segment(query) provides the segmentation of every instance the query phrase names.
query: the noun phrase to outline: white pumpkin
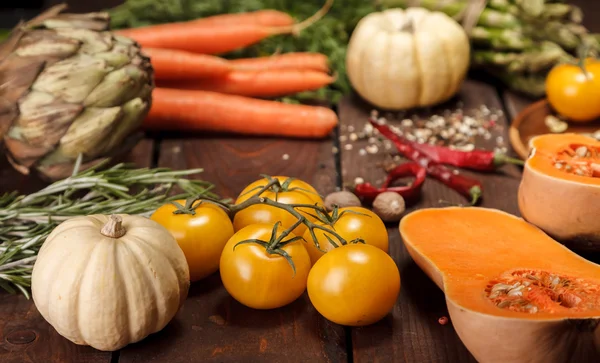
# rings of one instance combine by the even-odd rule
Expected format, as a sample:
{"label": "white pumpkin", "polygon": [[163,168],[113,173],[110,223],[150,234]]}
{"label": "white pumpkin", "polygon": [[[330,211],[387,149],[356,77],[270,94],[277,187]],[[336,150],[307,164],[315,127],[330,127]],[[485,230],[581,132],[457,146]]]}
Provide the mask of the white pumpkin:
{"label": "white pumpkin", "polygon": [[159,224],[145,217],[125,215],[92,215],[66,220],[53,230],[40,250],[32,274],[32,296],[37,308],[46,321],[54,327],[59,334],[77,344],[91,346],[102,351],[113,351],[143,339],[147,336],[164,328],[180,308],[187,296],[190,283],[188,266],[184,254],[171,234]]}
{"label": "white pumpkin", "polygon": [[350,82],[359,95],[372,104],[378,107],[391,110],[397,110],[430,106],[446,101],[457,93],[469,67],[470,46],[467,34],[457,22],[442,12],[431,12],[422,8],[413,7],[405,10],[393,9],[371,13],[360,20],[350,38],[346,59],[346,69]]}

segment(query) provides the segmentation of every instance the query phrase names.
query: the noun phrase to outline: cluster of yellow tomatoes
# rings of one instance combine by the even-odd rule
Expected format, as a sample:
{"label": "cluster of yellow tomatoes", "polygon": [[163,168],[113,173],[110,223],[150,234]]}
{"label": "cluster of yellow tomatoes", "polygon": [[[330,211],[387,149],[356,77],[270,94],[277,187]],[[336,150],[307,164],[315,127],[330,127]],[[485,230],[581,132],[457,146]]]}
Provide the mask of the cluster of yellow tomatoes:
{"label": "cluster of yellow tomatoes", "polygon": [[[150,217],[171,232],[184,252],[189,265],[191,282],[198,281],[219,270],[222,282],[229,294],[240,303],[255,309],[270,309],[282,307],[294,301],[306,291],[312,304],[324,317],[338,324],[353,326],[367,325],[382,319],[393,307],[400,291],[400,275],[396,264],[388,254],[388,235],[385,225],[379,217],[368,209],[360,207],[346,207],[338,210],[337,219],[329,222],[320,220],[313,209],[300,207],[295,208],[309,220],[333,230],[346,241],[362,240],[354,243],[341,244],[324,230],[314,230],[320,248],[317,248],[310,232],[305,224],[298,225],[284,238],[291,243],[282,244],[277,253],[269,253],[261,241],[267,242],[271,239],[275,224],[281,224],[275,233],[278,238],[285,229],[292,228],[298,219],[286,210],[263,204],[252,205],[237,212],[232,221],[223,208],[209,202],[200,202],[192,214],[173,213],[179,208],[171,204],[165,204]],[[323,205],[323,201],[313,186],[300,180],[277,176],[278,181],[287,188],[276,193],[272,190],[263,191],[259,196],[290,205]],[[254,196],[269,180],[265,178],[248,185],[234,203],[239,204]],[[336,247],[331,244],[331,240],[338,242]]]}

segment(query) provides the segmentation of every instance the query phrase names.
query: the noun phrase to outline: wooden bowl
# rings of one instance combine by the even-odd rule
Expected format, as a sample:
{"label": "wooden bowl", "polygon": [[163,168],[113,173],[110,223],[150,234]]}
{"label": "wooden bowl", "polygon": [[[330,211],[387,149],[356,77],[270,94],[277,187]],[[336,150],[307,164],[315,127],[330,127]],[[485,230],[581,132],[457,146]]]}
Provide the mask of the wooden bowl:
{"label": "wooden bowl", "polygon": [[[526,159],[529,154],[529,141],[532,137],[544,134],[553,133],[546,124],[546,117],[550,115],[557,115],[552,109],[546,98],[532,104],[521,111],[513,121],[509,129],[509,139],[512,146],[515,151],[522,159]],[[567,123],[568,127],[563,133],[592,134],[600,129],[600,119],[586,123]]]}

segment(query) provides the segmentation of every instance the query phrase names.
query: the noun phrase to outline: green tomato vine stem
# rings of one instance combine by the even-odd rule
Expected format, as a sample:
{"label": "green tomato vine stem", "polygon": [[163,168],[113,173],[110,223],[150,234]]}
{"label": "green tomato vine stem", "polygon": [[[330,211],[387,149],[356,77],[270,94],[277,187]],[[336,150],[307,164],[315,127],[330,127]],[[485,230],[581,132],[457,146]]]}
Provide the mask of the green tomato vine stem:
{"label": "green tomato vine stem", "polygon": [[[302,238],[301,235],[286,241],[282,240],[301,224],[305,225],[309,231],[313,240],[314,244],[319,251],[324,253],[327,251],[322,250],[315,233],[316,229],[322,230],[329,243],[335,248],[350,243],[334,230],[333,225],[335,221],[324,208],[316,204],[286,204],[260,196],[268,190],[277,191],[285,190],[289,182],[284,182],[285,186],[284,188],[277,179],[266,176],[268,182],[257,191],[253,196],[238,204],[230,204],[202,196],[197,198],[217,204],[224,208],[233,216],[237,213],[253,205],[266,205],[284,210],[294,216],[297,220],[293,225],[283,231],[279,238],[275,238],[275,234],[280,221],[275,225],[270,242],[261,241],[259,244],[266,248],[268,253],[275,253],[283,256],[281,247],[294,241]],[[318,216],[310,215],[315,217],[326,225],[317,224],[311,221],[296,208],[306,208],[313,209]],[[243,241],[239,243],[258,243],[257,241]],[[294,269],[293,262],[286,257]],[[336,216],[341,217],[341,214],[334,213]],[[350,242],[365,242],[358,240]],[[328,234],[334,237],[332,239]]]}

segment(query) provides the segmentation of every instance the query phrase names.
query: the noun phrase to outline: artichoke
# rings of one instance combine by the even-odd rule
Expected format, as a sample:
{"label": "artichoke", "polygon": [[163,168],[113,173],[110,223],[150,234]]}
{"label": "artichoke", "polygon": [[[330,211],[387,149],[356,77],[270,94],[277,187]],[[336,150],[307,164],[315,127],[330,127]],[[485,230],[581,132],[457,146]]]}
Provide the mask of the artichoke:
{"label": "artichoke", "polygon": [[142,54],[139,45],[130,39],[109,32],[109,13],[61,14],[65,7],[59,4],[26,23],[20,23],[0,46],[0,134],[8,160],[20,173],[29,174],[33,171],[46,180],[63,179],[71,174],[74,162],[81,153],[83,161],[79,170],[84,170],[106,159],[122,155],[131,149],[141,137],[140,126],[151,105],[151,94],[154,87],[153,70],[149,59]]}

